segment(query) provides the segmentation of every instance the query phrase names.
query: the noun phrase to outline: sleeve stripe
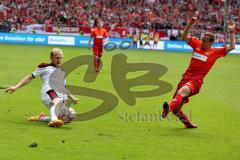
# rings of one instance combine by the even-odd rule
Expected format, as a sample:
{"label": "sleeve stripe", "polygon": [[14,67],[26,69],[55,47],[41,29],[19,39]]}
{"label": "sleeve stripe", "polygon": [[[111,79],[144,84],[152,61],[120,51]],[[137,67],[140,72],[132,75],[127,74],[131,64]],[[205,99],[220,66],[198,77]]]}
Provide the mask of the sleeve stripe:
{"label": "sleeve stripe", "polygon": [[53,90],[52,89],[46,92],[52,100],[56,98],[57,97],[58,97],[57,93]]}
{"label": "sleeve stripe", "polygon": [[35,78],[35,77],[32,73],[32,77]]}

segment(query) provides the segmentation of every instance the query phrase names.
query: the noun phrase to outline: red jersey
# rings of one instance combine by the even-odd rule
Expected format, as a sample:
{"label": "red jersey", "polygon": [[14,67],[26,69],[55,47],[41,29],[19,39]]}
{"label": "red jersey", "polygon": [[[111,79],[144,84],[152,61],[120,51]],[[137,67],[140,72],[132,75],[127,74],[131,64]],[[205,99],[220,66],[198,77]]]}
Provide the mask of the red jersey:
{"label": "red jersey", "polygon": [[103,38],[107,38],[108,37],[108,33],[107,33],[106,29],[103,28],[101,29],[96,28],[92,30],[91,33],[91,37],[95,38],[94,39],[94,45],[98,44],[96,45],[102,45],[103,43]]}
{"label": "red jersey", "polygon": [[211,48],[204,50],[201,48],[202,42],[202,41],[194,37],[192,37],[189,42],[188,44],[193,48],[192,58],[189,66],[185,73],[184,72],[183,77],[188,78],[189,78],[200,81],[202,82],[204,78],[215,63],[218,58],[223,57],[227,54],[226,49],[226,47],[216,48]]}

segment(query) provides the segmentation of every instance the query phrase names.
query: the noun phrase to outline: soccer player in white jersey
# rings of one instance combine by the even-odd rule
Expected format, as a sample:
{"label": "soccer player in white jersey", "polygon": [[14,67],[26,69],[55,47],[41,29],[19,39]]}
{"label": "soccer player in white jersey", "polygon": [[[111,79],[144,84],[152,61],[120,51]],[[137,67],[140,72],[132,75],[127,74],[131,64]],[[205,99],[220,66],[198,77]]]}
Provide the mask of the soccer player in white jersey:
{"label": "soccer player in white jersey", "polygon": [[[72,103],[77,103],[78,99],[74,96],[69,93],[60,93],[54,90],[51,86],[50,82],[50,78],[52,74],[56,69],[60,69],[63,57],[63,53],[61,49],[57,48],[55,48],[51,51],[50,56],[51,64],[41,63],[38,67],[32,74],[28,75],[24,78],[18,83],[14,86],[9,87],[4,91],[7,93],[12,93],[29,83],[35,78],[39,76],[40,76],[42,82],[41,99],[43,103],[44,104],[49,108],[50,112],[50,117],[48,125],[50,127],[59,127],[64,125],[65,120],[59,118],[62,116],[60,115],[62,110],[67,109],[66,104],[66,102],[67,98],[68,98],[74,102]],[[46,118],[49,118],[44,114],[40,114],[38,120]]]}

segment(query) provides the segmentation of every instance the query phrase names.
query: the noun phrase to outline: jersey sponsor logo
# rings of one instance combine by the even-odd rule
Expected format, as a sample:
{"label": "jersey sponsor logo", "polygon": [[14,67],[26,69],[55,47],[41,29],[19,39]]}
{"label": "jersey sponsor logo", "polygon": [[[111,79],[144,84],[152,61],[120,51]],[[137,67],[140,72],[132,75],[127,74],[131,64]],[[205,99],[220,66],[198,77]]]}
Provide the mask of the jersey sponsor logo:
{"label": "jersey sponsor logo", "polygon": [[193,58],[206,62],[208,58],[207,56],[194,52],[193,57]]}
{"label": "jersey sponsor logo", "polygon": [[103,36],[99,35],[97,35],[96,38],[103,38]]}

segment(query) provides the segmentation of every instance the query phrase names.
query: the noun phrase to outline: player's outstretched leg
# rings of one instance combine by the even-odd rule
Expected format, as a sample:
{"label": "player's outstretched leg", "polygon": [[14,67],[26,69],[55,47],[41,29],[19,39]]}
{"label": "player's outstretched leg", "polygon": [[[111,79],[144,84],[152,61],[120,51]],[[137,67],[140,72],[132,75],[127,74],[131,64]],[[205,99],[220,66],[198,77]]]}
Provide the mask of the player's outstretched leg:
{"label": "player's outstretched leg", "polygon": [[189,119],[186,114],[182,111],[173,111],[173,114],[177,117],[178,117],[179,120],[184,124],[185,124],[185,127],[188,128],[197,128],[197,125],[193,124]]}
{"label": "player's outstretched leg", "polygon": [[176,96],[171,100],[169,104],[166,102],[163,104],[162,118],[166,118],[169,112],[170,112],[180,107],[182,103],[182,99],[183,99],[182,95],[178,94],[176,94]]}
{"label": "player's outstretched leg", "polygon": [[186,86],[183,86],[177,93],[169,104],[166,101],[163,105],[163,109],[162,116],[164,118],[166,118],[169,112],[173,112],[174,115],[184,124],[186,128],[196,128],[198,127],[194,124],[192,124],[186,114],[181,111],[183,104],[184,104],[183,99],[183,98],[187,98],[190,95],[191,91],[190,87]]}
{"label": "player's outstretched leg", "polygon": [[181,110],[183,99],[184,97],[188,97],[190,95],[191,91],[191,89],[187,86],[186,85],[184,86],[179,89],[178,88],[176,93],[177,94],[175,94],[173,99],[171,100],[169,104],[166,101],[163,105],[163,109],[162,116],[164,118],[166,118],[169,112],[177,110]]}
{"label": "player's outstretched leg", "polygon": [[64,125],[64,122],[61,120],[59,120],[56,114],[56,108],[57,110],[59,106],[60,107],[63,102],[63,99],[58,97],[56,98],[54,98],[52,102],[53,104],[51,107],[50,111],[51,119],[51,120],[48,124],[49,127],[60,127]]}
{"label": "player's outstretched leg", "polygon": [[37,121],[44,122],[48,122],[52,119],[46,115],[46,114],[41,112],[38,116],[28,118],[29,121]]}

